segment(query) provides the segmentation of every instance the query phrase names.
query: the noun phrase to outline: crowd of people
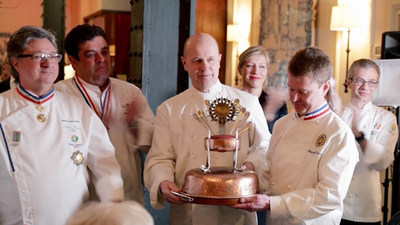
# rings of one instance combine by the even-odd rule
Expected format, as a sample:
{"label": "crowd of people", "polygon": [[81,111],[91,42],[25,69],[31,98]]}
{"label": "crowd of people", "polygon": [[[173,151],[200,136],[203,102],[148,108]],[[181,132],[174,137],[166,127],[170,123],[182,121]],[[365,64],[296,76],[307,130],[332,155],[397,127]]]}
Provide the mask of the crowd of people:
{"label": "crowd of people", "polygon": [[[266,224],[277,225],[300,224],[381,224],[381,202],[380,171],[385,170],[393,162],[398,133],[396,117],[391,113],[371,103],[380,78],[380,66],[368,59],[357,59],[349,69],[347,84],[351,91],[350,103],[342,110],[340,99],[333,87],[332,64],[327,54],[317,47],[306,47],[297,51],[288,62],[287,86],[267,85],[269,64],[268,52],[261,46],[251,46],[239,56],[238,72],[244,78],[241,90],[221,83],[218,79],[221,59],[217,41],[211,35],[203,33],[194,34],[186,40],[181,61],[191,80],[191,85],[187,90],[163,102],[157,109],[155,116],[140,89],[134,85],[112,77],[109,44],[104,30],[97,25],[77,25],[65,36],[64,47],[76,73],[73,78],[56,82],[59,64],[63,57],[58,51],[55,36],[46,29],[33,26],[24,26],[11,35],[7,48],[7,63],[3,70],[10,74],[1,85],[3,92],[0,96],[0,224],[57,224],[80,225],[101,224],[154,225],[153,218],[144,207],[144,193],[142,181],[150,193],[150,203],[153,208],[163,208],[166,202],[170,202],[169,219],[170,225],[219,225],[224,224],[247,225]],[[256,195],[241,197],[235,205],[190,204],[179,196],[187,171],[200,167],[207,161],[207,153],[204,149],[204,140],[211,132],[196,121],[195,113],[208,110],[207,102],[220,98],[236,100],[249,113],[245,119],[251,126],[240,133],[240,150],[237,155],[215,152],[209,156],[214,166],[231,167],[234,156],[242,170],[251,170],[257,173],[261,189]],[[235,123],[209,123],[210,130],[222,132],[234,128]],[[293,110],[288,111],[287,103],[292,102]],[[141,152],[147,155],[146,161],[142,162]]]}

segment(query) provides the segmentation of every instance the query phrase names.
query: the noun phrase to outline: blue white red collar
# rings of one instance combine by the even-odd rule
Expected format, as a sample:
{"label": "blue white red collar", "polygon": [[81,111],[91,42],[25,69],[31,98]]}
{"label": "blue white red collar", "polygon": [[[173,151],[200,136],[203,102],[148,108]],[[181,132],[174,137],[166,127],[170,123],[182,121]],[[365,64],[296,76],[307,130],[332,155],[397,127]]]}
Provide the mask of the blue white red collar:
{"label": "blue white red collar", "polygon": [[303,118],[303,120],[310,120],[314,119],[319,118],[328,113],[330,110],[329,104],[326,101],[320,108],[310,113],[306,114]]}
{"label": "blue white red collar", "polygon": [[54,88],[50,88],[52,89],[46,94],[40,97],[30,92],[23,88],[21,84],[19,84],[17,88],[17,92],[24,98],[34,103],[39,104],[39,105],[44,103],[51,99],[54,95]]}

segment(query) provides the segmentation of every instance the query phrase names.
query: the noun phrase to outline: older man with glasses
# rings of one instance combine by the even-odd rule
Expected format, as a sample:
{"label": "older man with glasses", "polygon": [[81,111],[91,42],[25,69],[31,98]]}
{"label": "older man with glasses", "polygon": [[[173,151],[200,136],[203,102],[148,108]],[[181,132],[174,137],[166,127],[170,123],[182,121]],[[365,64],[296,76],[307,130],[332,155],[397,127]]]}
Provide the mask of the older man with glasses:
{"label": "older man with glasses", "polygon": [[360,156],[360,160],[356,167],[350,187],[344,202],[344,211],[341,223],[342,225],[355,224],[381,224],[381,192],[380,171],[384,170],[391,164],[394,159],[394,150],[398,135],[397,123],[394,115],[386,110],[373,105],[371,101],[379,81],[380,73],[379,65],[368,59],[359,59],[352,64],[349,70],[349,77],[347,82],[351,92],[350,104],[345,109],[342,115],[342,119],[350,126],[354,134]]}
{"label": "older man with glasses", "polygon": [[68,218],[88,199],[89,168],[92,175],[92,180],[101,201],[123,201],[123,184],[120,172],[120,168],[115,158],[114,148],[101,121],[93,111],[82,101],[72,95],[62,93],[54,90],[53,84],[58,74],[58,64],[63,56],[57,53],[56,40],[54,35],[42,28],[31,26],[24,26],[15,32],[10,38],[7,48],[8,59],[13,75],[20,80],[18,87],[0,94],[0,224],[4,225],[25,224],[66,224]]}

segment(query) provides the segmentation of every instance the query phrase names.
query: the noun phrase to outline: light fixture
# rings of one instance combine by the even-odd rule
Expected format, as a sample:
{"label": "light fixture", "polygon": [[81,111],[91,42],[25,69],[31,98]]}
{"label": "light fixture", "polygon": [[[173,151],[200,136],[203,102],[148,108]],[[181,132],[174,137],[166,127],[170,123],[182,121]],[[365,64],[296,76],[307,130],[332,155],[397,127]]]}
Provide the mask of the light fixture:
{"label": "light fixture", "polygon": [[347,5],[342,5],[334,6],[332,7],[331,16],[331,20],[330,29],[336,31],[347,31],[348,35],[347,39],[346,58],[346,77],[345,81],[343,85],[345,86],[345,93],[349,92],[348,91],[348,87],[347,83],[348,75],[349,57],[350,49],[350,29],[355,28],[359,26],[359,19],[357,16],[357,12],[358,8],[353,5],[345,4]]}
{"label": "light fixture", "polygon": [[237,69],[236,66],[239,56],[239,42],[248,40],[248,31],[247,33],[245,28],[244,30],[239,24],[229,24],[227,27],[227,42],[232,42],[236,44],[236,49],[235,68],[235,72],[236,70],[235,77],[235,85],[237,86],[239,83],[239,77],[237,73]]}
{"label": "light fixture", "polygon": [[109,44],[110,56],[115,56],[116,54],[116,46],[114,44],[111,44],[110,46]]}
{"label": "light fixture", "polygon": [[243,40],[247,40],[248,39],[248,35],[242,29],[240,25],[236,24],[229,24],[227,27],[227,41],[230,42],[238,42]]}

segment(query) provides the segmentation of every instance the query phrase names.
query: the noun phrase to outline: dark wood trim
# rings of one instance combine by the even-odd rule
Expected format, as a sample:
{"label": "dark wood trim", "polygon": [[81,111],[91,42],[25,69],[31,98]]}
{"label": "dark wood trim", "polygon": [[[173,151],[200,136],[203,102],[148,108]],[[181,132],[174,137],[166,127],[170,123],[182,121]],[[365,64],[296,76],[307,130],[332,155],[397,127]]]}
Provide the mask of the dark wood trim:
{"label": "dark wood trim", "polygon": [[102,15],[109,14],[129,14],[132,12],[128,11],[114,10],[101,10],[97,11],[84,17],[84,22],[87,23],[92,19]]}

